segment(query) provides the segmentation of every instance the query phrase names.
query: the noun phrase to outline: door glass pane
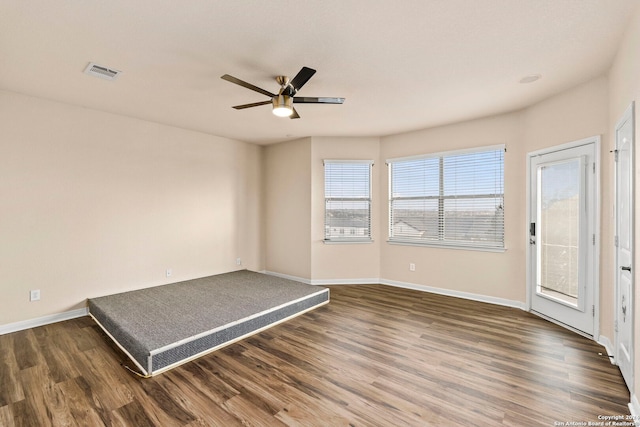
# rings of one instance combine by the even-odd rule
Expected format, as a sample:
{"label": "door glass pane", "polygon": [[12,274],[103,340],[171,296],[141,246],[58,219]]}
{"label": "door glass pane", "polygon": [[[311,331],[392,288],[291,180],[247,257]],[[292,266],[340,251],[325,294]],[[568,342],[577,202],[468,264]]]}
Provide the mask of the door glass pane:
{"label": "door glass pane", "polygon": [[537,293],[576,306],[578,301],[579,264],[580,198],[580,159],[573,159],[568,161],[540,167],[538,171],[538,221],[539,225],[538,246],[538,274]]}

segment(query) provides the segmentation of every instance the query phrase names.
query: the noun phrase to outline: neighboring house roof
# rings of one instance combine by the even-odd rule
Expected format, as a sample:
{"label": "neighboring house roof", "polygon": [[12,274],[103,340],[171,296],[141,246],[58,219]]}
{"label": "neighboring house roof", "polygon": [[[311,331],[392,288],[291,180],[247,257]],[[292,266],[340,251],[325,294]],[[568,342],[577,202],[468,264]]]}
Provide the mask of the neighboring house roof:
{"label": "neighboring house roof", "polygon": [[402,218],[394,219],[393,225],[403,223],[413,228],[418,231],[424,231],[438,227],[437,217],[432,218],[416,217],[404,217]]}

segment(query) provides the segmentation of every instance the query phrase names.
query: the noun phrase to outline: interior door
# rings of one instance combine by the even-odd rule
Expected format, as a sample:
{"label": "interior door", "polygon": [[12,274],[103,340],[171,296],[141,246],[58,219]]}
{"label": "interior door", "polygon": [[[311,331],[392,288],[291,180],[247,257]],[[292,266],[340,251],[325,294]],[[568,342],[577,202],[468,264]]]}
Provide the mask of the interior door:
{"label": "interior door", "polygon": [[614,239],[616,266],[615,282],[616,286],[615,321],[615,357],[629,390],[633,392],[633,379],[634,375],[633,362],[633,312],[634,289],[633,270],[633,232],[634,228],[633,223],[633,156],[634,144],[633,107],[632,103],[616,126],[615,173],[616,177],[615,216],[615,225],[616,235]]}
{"label": "interior door", "polygon": [[530,305],[532,311],[588,335],[593,336],[596,307],[594,273],[593,267],[595,260],[595,204],[596,196],[595,175],[596,143],[592,140],[582,145],[552,149],[530,155],[530,229]]}

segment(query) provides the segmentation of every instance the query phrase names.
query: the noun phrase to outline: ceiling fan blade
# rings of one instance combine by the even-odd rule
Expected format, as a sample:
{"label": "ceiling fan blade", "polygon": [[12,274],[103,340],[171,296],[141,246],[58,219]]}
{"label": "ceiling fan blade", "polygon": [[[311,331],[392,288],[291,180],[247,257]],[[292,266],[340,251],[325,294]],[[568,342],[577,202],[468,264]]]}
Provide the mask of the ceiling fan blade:
{"label": "ceiling fan blade", "polygon": [[271,97],[273,97],[277,95],[251,84],[229,75],[225,74],[225,75],[221,76],[222,79],[236,84],[265,95]]}
{"label": "ceiling fan blade", "polygon": [[302,87],[316,72],[316,70],[306,67],[302,67],[302,68],[295,77],[291,80],[290,85],[293,87],[295,92],[299,91]]}
{"label": "ceiling fan blade", "polygon": [[231,107],[238,110],[264,105],[270,104],[273,102],[270,100],[266,101],[264,101],[247,104],[239,105]]}
{"label": "ceiling fan blade", "polygon": [[345,102],[345,98],[330,97],[294,97],[293,102],[296,103],[310,103],[331,104],[341,104]]}
{"label": "ceiling fan blade", "polygon": [[295,108],[293,108],[293,112],[291,116],[289,116],[291,120],[292,119],[297,119],[301,117],[299,115]]}

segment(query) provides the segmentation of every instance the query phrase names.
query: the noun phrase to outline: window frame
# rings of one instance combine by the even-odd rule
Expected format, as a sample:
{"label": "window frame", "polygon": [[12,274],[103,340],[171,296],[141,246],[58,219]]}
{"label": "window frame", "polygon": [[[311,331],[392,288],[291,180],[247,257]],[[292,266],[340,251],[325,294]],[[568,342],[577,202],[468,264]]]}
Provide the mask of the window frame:
{"label": "window frame", "polygon": [[[496,252],[504,252],[506,248],[505,239],[506,235],[504,210],[505,204],[504,175],[506,144],[494,145],[412,156],[387,159],[388,171],[388,243],[400,245],[433,247]],[[501,216],[502,220],[501,226],[502,232],[501,240],[491,241],[485,244],[471,240],[466,241],[446,239],[444,228],[446,210],[445,205],[446,200],[459,200],[468,199],[479,200],[485,198],[501,198],[500,208],[502,212]],[[488,194],[467,194],[447,195],[444,190],[445,184],[444,180],[445,170],[444,162],[446,158],[468,154],[497,152],[502,151],[501,175],[502,179],[501,185],[502,193]],[[394,220],[393,209],[394,201],[406,201],[415,200],[421,201],[434,200],[438,202],[437,213],[437,239],[427,240],[422,238],[403,236],[394,237]],[[416,161],[427,159],[438,159],[438,195],[432,195],[400,197],[394,197],[393,165],[402,162]]]}
{"label": "window frame", "polygon": [[[324,212],[324,235],[323,242],[326,244],[338,244],[373,243],[372,230],[372,169],[374,165],[374,160],[354,160],[332,159],[324,159],[323,162],[324,201],[325,199]],[[367,197],[327,197],[327,164],[349,164],[368,165]],[[328,219],[328,211],[327,207],[330,202],[367,202],[368,206],[367,228],[364,236],[354,235],[355,229],[345,233],[344,226],[338,227],[342,232],[332,236],[326,231],[330,226]]]}

